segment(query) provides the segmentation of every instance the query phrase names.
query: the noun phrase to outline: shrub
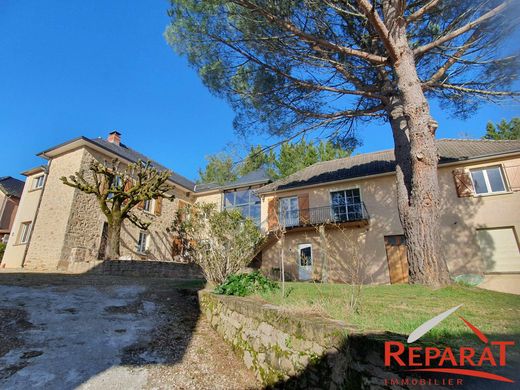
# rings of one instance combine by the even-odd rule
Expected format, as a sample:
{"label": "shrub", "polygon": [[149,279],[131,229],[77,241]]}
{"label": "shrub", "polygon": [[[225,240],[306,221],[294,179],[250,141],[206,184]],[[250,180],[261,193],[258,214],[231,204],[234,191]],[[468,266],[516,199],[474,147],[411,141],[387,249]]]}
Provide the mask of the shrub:
{"label": "shrub", "polygon": [[3,258],[4,252],[5,252],[6,244],[2,242],[0,242],[0,262]]}
{"label": "shrub", "polygon": [[279,288],[277,284],[267,278],[258,271],[247,274],[235,274],[231,275],[221,284],[215,289],[215,293],[225,295],[246,296],[255,293],[263,293],[272,291]]}
{"label": "shrub", "polygon": [[185,251],[185,257],[197,263],[201,268],[207,281],[216,285],[223,283],[229,275],[235,274],[252,261],[258,246],[262,241],[263,237],[259,229],[251,219],[243,217],[239,210],[231,210],[217,211],[215,205],[211,204],[193,205],[184,211],[184,215],[179,214],[172,226],[172,232],[189,244]]}

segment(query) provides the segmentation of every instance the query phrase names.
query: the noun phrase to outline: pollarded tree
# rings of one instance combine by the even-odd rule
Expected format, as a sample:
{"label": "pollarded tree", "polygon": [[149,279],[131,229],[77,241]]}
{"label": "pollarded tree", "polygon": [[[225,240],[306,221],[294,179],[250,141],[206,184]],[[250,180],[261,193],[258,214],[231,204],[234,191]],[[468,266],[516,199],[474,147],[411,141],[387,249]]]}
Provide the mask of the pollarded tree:
{"label": "pollarded tree", "polygon": [[407,239],[410,282],[436,285],[449,282],[448,267],[441,251],[439,215],[438,158],[435,137],[437,122],[431,117],[428,99],[439,99],[445,108],[464,117],[483,100],[496,100],[514,95],[507,87],[517,78],[518,54],[510,55],[501,47],[518,24],[517,2],[490,0],[286,0],[171,0],[171,23],[166,32],[166,38],[179,54],[185,54],[212,92],[228,99],[237,113],[235,124],[239,130],[266,131],[273,135],[292,137],[317,128],[338,142],[349,139],[354,119],[388,122],[392,130],[396,159],[396,178],[399,216]]}
{"label": "pollarded tree", "polygon": [[82,170],[68,177],[60,177],[64,184],[96,197],[101,210],[107,219],[108,229],[107,251],[104,259],[118,259],[120,255],[120,243],[121,229],[124,221],[128,220],[133,224],[141,229],[146,230],[151,222],[142,220],[134,211],[137,205],[153,199],[160,201],[164,198],[171,200],[175,197],[171,193],[173,187],[166,183],[172,173],[166,170],[162,171],[157,170],[150,162],[144,162],[140,160],[135,163],[122,166],[118,159],[114,159],[110,163],[93,160],[90,164],[87,172]]}

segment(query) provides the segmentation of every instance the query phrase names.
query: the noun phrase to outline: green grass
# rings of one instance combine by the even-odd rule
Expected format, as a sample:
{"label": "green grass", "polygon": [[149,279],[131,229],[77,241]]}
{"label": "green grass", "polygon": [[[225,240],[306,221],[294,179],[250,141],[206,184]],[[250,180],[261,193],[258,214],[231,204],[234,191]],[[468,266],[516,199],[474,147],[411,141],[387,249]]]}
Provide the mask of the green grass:
{"label": "green grass", "polygon": [[462,316],[481,330],[492,340],[520,339],[520,296],[455,285],[439,289],[432,289],[424,286],[396,285],[362,286],[360,297],[360,303],[356,312],[349,309],[349,300],[352,295],[352,286],[335,284],[299,283],[286,283],[286,297],[282,298],[281,292],[263,294],[260,298],[298,313],[310,313],[341,320],[364,331],[387,331],[407,335],[422,323],[452,307],[463,304],[461,308],[428,333],[428,339],[432,341],[437,340],[452,343],[472,341],[479,342],[458,316]]}

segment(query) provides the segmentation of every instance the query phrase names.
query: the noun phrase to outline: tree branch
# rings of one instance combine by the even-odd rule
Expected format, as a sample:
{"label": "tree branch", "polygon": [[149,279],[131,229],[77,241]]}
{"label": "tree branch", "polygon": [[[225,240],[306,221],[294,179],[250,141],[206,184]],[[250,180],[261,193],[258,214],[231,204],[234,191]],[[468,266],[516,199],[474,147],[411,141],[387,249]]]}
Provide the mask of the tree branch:
{"label": "tree branch", "polygon": [[436,6],[440,1],[441,0],[431,0],[431,1],[415,12],[413,13],[406,19],[408,23],[412,22],[422,17],[424,14],[428,12]]}
{"label": "tree branch", "polygon": [[421,46],[414,50],[414,55],[419,56],[427,52],[433,48],[437,47],[448,41],[449,41],[469,31],[484,22],[495,16],[504,10],[511,2],[511,0],[508,0],[491,10],[486,13],[475,20],[459,28],[448,34],[443,36],[436,40],[425,45]]}

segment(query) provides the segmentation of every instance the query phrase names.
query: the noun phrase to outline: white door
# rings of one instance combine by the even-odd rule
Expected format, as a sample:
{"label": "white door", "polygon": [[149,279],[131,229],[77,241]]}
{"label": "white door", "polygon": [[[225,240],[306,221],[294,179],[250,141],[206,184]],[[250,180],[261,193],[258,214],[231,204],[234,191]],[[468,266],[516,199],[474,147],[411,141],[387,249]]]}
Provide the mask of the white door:
{"label": "white door", "polygon": [[484,261],[486,272],[520,272],[520,252],[513,228],[510,227],[506,228],[482,229],[476,231],[481,251],[481,256]]}
{"label": "white door", "polygon": [[311,244],[299,244],[298,247],[298,264],[299,280],[308,280],[312,279],[313,258],[312,255],[312,248]]}
{"label": "white door", "polygon": [[299,216],[298,197],[290,197],[286,198],[280,198],[280,225],[287,227],[297,226],[299,223]]}

